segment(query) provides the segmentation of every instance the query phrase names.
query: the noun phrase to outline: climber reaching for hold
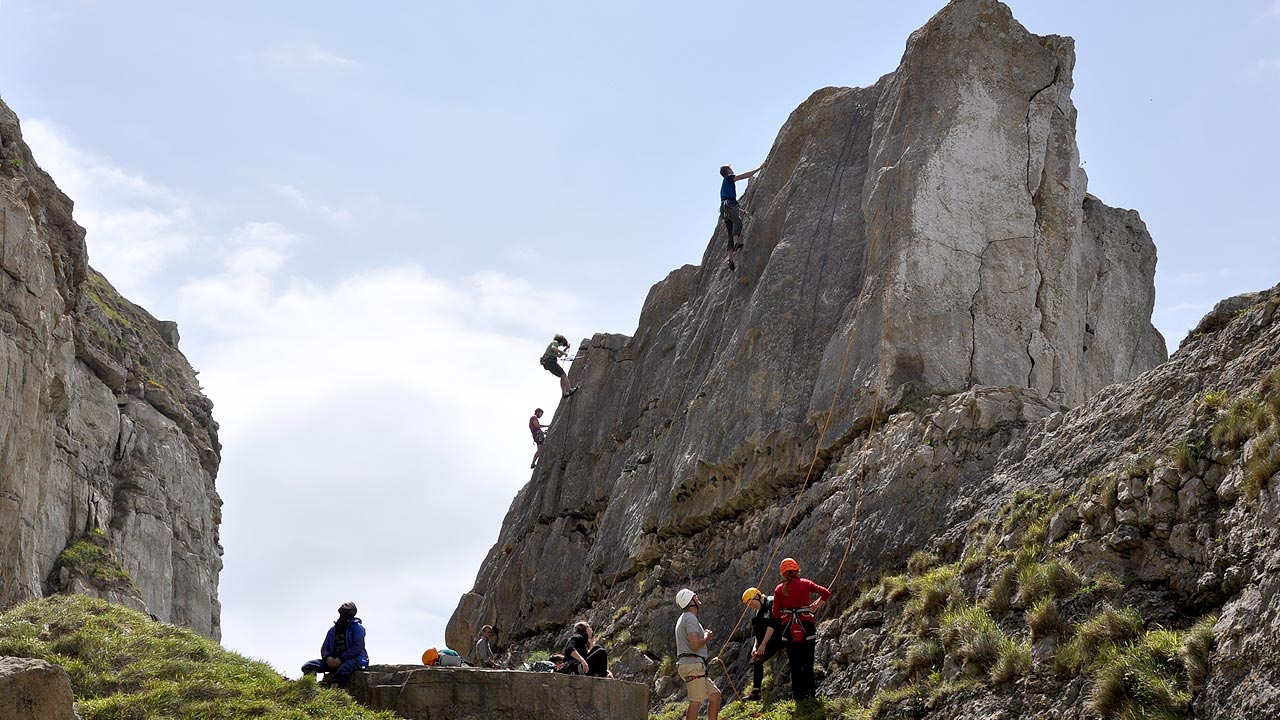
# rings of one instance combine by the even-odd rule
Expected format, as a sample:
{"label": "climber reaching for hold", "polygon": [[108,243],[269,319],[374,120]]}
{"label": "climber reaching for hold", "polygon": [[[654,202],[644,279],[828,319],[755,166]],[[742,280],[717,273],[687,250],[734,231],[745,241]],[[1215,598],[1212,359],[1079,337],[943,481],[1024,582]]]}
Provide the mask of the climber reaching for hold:
{"label": "climber reaching for hold", "polygon": [[562,397],[567,398],[577,391],[577,387],[570,387],[565,371],[559,364],[559,360],[567,355],[570,344],[562,334],[556,334],[551,342],[547,347],[540,359],[540,363],[546,370],[559,378],[562,392]]}
{"label": "climber reaching for hold", "polygon": [[728,232],[727,250],[728,254],[728,264],[731,271],[736,269],[734,261],[734,252],[743,248],[741,237],[743,229],[742,215],[743,211],[740,206],[737,197],[736,182],[752,178],[763,166],[741,174],[734,174],[730,165],[725,165],[720,168],[722,179],[720,195],[720,217],[723,221]]}

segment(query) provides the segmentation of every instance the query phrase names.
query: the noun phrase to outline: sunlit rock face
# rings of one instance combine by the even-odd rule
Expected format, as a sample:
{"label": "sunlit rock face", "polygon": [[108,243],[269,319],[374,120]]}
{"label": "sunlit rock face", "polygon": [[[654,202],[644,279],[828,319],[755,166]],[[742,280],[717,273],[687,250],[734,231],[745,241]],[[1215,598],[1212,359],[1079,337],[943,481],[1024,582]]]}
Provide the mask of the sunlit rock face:
{"label": "sunlit rock face", "polygon": [[[180,624],[217,639],[220,634],[218,575],[222,564],[218,533],[221,503],[214,486],[221,452],[211,402],[202,394],[195,373],[179,350],[176,324],[158,320],[117,294],[108,281],[87,265],[84,230],[72,218],[72,203],[37,165],[21,136],[17,115],[0,102],[0,406],[0,607],[67,588],[141,606],[164,621]],[[64,550],[95,530],[124,574],[95,585],[92,575],[57,563]]]}

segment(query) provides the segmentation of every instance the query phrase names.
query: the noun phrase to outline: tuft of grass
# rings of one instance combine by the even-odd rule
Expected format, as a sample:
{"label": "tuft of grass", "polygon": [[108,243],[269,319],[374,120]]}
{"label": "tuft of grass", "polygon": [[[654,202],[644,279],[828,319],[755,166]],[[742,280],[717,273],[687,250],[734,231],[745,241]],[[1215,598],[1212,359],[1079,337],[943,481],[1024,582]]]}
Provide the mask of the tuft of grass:
{"label": "tuft of grass", "polygon": [[62,666],[70,676],[79,714],[86,720],[131,720],[137,718],[262,718],[266,720],[293,720],[297,718],[332,718],[338,720],[395,720],[392,713],[371,711],[357,704],[348,694],[320,689],[313,680],[288,681],[268,665],[228,651],[189,630],[157,622],[138,612],[85,596],[57,595],[21,604],[0,616],[0,653],[39,658]]}
{"label": "tuft of grass", "polygon": [[1224,391],[1211,391],[1206,393],[1201,397],[1200,402],[1201,406],[1214,410],[1219,410],[1225,407],[1230,400],[1229,394]]}
{"label": "tuft of grass", "polygon": [[633,608],[629,605],[624,605],[616,610],[612,618],[612,622],[616,623],[624,616],[632,611]]}
{"label": "tuft of grass", "polygon": [[1013,566],[1005,566],[999,572],[993,582],[990,593],[983,603],[985,608],[994,615],[1001,615],[1009,610],[1017,578],[1017,569]]}
{"label": "tuft of grass", "polygon": [[1099,503],[1105,508],[1113,511],[1118,503],[1118,478],[1109,474],[1103,479],[1099,496]]}
{"label": "tuft of grass", "polygon": [[1003,684],[1028,674],[1032,666],[1031,646],[1029,642],[1015,638],[1006,637],[1003,642],[997,658],[990,671],[990,680],[997,684]]}
{"label": "tuft of grass", "polygon": [[542,649],[534,651],[527,656],[523,661],[524,664],[531,664],[536,662],[549,660],[550,654],[551,654],[549,650]]}
{"label": "tuft of grass", "polygon": [[1210,437],[1213,443],[1217,447],[1229,450],[1237,448],[1246,441],[1269,426],[1271,421],[1265,407],[1252,397],[1244,397],[1237,400],[1225,411],[1220,411],[1210,431]]}
{"label": "tuft of grass", "polygon": [[910,646],[906,654],[898,663],[899,668],[904,675],[914,678],[940,667],[945,657],[943,646],[937,639],[926,638],[917,641]]}
{"label": "tuft of grass", "polygon": [[1044,637],[1060,635],[1065,628],[1058,606],[1055,600],[1046,597],[1036,601],[1026,613],[1025,620],[1033,640]]}
{"label": "tuft of grass", "polygon": [[909,597],[911,591],[909,586],[907,577],[903,575],[893,575],[883,577],[881,583],[885,596],[888,601],[898,601]]}
{"label": "tuft of grass", "polygon": [[948,565],[933,570],[921,576],[913,578],[909,581],[911,599],[908,603],[906,610],[914,618],[926,621],[937,616],[942,610],[950,605],[964,600],[964,592],[959,583],[956,567]]}
{"label": "tuft of grass", "polygon": [[1255,442],[1250,458],[1244,469],[1243,488],[1245,495],[1250,501],[1256,500],[1262,489],[1266,488],[1271,479],[1280,471],[1280,440],[1275,427],[1262,434]]}
{"label": "tuft of grass", "polygon": [[116,557],[109,548],[109,542],[104,532],[97,528],[87,533],[78,541],[70,545],[61,552],[55,563],[55,568],[65,568],[110,583],[121,583],[132,587],[133,579],[120,565]]}
{"label": "tuft of grass", "polygon": [[998,658],[1007,638],[985,609],[974,604],[946,613],[939,626],[939,633],[944,649],[950,657],[964,664],[967,669],[985,673]]}
{"label": "tuft of grass", "polygon": [[[825,697],[797,702],[787,700],[767,701],[762,704],[737,702],[728,704],[721,709],[719,716],[723,720],[869,720],[870,711],[854,700],[846,698],[829,698]],[[650,720],[681,720],[688,707],[688,701],[681,700],[669,704],[658,714],[650,716]]]}
{"label": "tuft of grass", "polygon": [[910,684],[905,686],[880,692],[873,698],[870,708],[870,719],[877,720],[883,717],[886,712],[893,706],[908,700],[919,700],[925,698],[928,688],[922,684]]}
{"label": "tuft of grass", "polygon": [[1020,570],[1018,576],[1018,590],[1015,602],[1018,606],[1026,607],[1043,598],[1053,598],[1073,593],[1083,585],[1083,578],[1070,562],[1059,558],[1054,558],[1044,562],[1027,565]]}
{"label": "tuft of grass", "polygon": [[941,561],[938,555],[929,551],[919,550],[911,555],[908,560],[907,565],[909,572],[916,575],[920,575],[937,566]]}
{"label": "tuft of grass", "polygon": [[1171,630],[1157,629],[1146,633],[1136,640],[1122,645],[1111,645],[1104,647],[1099,661],[1091,674],[1093,681],[1089,702],[1089,707],[1103,717],[1142,718],[1181,718],[1189,716],[1191,693],[1186,684],[1179,652],[1181,641],[1179,634]]}
{"label": "tuft of grass", "polygon": [[1108,603],[1099,613],[1079,624],[1071,641],[1059,649],[1056,659],[1059,669],[1070,672],[1077,672],[1095,662],[1104,647],[1133,639],[1142,632],[1143,622],[1139,613],[1131,608],[1118,609]]}
{"label": "tuft of grass", "polygon": [[1215,641],[1214,628],[1218,618],[1214,616],[1209,616],[1192,627],[1185,634],[1178,652],[1181,659],[1190,689],[1197,690],[1203,686],[1209,671],[1209,657]]}
{"label": "tuft of grass", "polygon": [[1204,451],[1203,444],[1188,436],[1178,443],[1169,448],[1168,455],[1171,466],[1180,473],[1188,473],[1194,471],[1200,458]]}

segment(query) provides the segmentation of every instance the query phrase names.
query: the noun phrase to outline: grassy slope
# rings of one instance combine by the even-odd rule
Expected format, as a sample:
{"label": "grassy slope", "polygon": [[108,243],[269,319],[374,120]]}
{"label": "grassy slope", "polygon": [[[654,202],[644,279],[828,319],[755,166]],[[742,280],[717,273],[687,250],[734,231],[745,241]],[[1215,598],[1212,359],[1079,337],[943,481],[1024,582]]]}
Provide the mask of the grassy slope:
{"label": "grassy slope", "polygon": [[41,658],[64,667],[69,674],[77,700],[77,709],[84,720],[154,720],[158,719],[207,720],[330,718],[340,720],[392,720],[391,713],[376,713],[361,707],[343,692],[321,689],[311,680],[289,681],[263,662],[252,661],[186,629],[149,620],[146,615],[98,600],[79,596],[58,595],[22,604],[0,615],[0,655]]}

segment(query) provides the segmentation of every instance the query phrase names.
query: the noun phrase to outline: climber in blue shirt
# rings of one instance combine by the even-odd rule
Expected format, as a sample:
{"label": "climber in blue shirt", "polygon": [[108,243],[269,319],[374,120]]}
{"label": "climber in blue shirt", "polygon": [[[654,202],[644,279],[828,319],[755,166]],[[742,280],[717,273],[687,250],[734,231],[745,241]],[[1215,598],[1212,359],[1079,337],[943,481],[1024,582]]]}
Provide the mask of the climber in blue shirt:
{"label": "climber in blue shirt", "polygon": [[361,621],[356,615],[357,609],[353,602],[345,602],[339,608],[339,618],[328,631],[322,646],[322,658],[308,662],[302,666],[302,675],[313,675],[319,672],[326,673],[320,684],[336,688],[345,687],[350,675],[357,669],[368,668],[369,662],[365,645],[366,632]]}
{"label": "climber in blue shirt", "polygon": [[723,179],[720,194],[720,218],[724,221],[728,234],[727,248],[728,256],[728,264],[731,271],[736,269],[733,257],[735,251],[743,248],[741,237],[743,228],[742,217],[742,211],[737,200],[736,181],[749,179],[758,173],[762,166],[748,172],[735,175],[732,169],[728,164],[720,168],[720,173]]}

